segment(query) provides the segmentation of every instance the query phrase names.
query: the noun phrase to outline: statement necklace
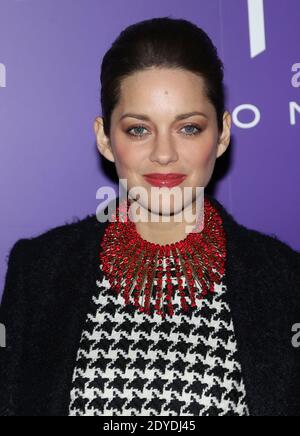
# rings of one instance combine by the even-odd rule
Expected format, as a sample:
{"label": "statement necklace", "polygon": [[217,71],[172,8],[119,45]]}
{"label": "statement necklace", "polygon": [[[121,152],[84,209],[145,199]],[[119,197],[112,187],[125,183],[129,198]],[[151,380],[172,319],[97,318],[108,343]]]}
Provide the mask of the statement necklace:
{"label": "statement necklace", "polygon": [[[226,250],[226,240],[221,217],[217,210],[205,196],[204,198],[204,222],[199,232],[200,224],[198,220],[193,231],[180,241],[170,244],[162,245],[153,243],[144,239],[137,233],[135,223],[129,219],[129,202],[126,197],[116,209],[116,213],[111,215],[113,220],[107,225],[101,242],[100,259],[100,266],[110,285],[118,293],[122,294],[125,305],[133,303],[140,312],[150,314],[151,302],[155,299],[154,310],[165,319],[166,312],[172,317],[174,313],[173,301],[175,290],[172,280],[171,270],[175,272],[176,281],[182,309],[186,313],[189,309],[187,297],[193,309],[197,306],[196,300],[202,298],[210,292],[214,292],[214,283],[220,283],[225,272]],[[165,277],[166,286],[163,286],[163,277]]]}

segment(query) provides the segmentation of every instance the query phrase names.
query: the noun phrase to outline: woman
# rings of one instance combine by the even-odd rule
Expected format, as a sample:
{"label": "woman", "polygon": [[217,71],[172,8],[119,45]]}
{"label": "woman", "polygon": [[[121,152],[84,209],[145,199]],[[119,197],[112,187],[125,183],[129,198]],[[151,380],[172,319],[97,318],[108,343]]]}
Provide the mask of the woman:
{"label": "woman", "polygon": [[[276,238],[241,226],[212,195],[204,194],[204,222],[198,209],[191,223],[186,217],[176,220],[183,210],[194,213],[201,197],[196,188],[207,186],[212,176],[216,159],[226,151],[230,141],[231,116],[224,108],[223,67],[213,44],[204,31],[188,21],[165,17],[140,22],[125,29],[104,56],[101,73],[101,92],[102,116],[95,119],[94,126],[99,152],[116,166],[119,179],[127,183],[128,192],[140,187],[140,194],[118,199],[112,221],[101,222],[96,215],[52,229],[36,238],[18,240],[11,251],[1,309],[1,322],[6,326],[7,346],[2,352],[0,371],[2,415],[175,415],[195,416],[300,415],[300,350],[292,342],[292,328],[300,319],[300,254]],[[182,191],[188,187],[193,188],[181,200],[180,195],[166,199],[169,190],[174,187]],[[134,221],[132,205],[139,206],[146,221]],[[163,199],[157,202],[157,187],[165,187]],[[179,172],[179,177],[161,177]]]}

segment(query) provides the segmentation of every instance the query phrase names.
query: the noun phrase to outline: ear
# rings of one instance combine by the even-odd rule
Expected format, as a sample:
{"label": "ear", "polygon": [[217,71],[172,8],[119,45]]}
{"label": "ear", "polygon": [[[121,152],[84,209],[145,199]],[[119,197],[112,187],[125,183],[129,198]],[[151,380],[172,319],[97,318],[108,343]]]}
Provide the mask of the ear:
{"label": "ear", "polygon": [[94,123],[94,130],[96,138],[97,143],[97,147],[100,153],[107,159],[112,162],[116,162],[115,161],[110,141],[110,139],[105,135],[103,125],[103,118],[99,116],[95,118]]}
{"label": "ear", "polygon": [[218,145],[217,154],[217,158],[221,156],[227,149],[229,145],[230,141],[230,136],[231,122],[232,122],[230,113],[226,110],[223,115],[223,129],[222,133],[219,138]]}

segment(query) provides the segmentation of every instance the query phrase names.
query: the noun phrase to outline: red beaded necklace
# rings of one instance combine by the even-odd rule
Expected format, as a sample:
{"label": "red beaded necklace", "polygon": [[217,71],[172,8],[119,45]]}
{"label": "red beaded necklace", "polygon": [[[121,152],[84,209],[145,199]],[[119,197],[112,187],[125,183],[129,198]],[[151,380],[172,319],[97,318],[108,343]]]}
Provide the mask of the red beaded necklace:
{"label": "red beaded necklace", "polygon": [[[182,310],[186,312],[190,309],[186,300],[188,294],[191,307],[197,307],[196,299],[202,299],[208,292],[214,292],[214,283],[220,283],[225,271],[226,251],[226,244],[225,235],[220,214],[205,196],[204,201],[204,223],[202,231],[197,231],[198,222],[191,233],[187,235],[185,239],[171,244],[161,245],[144,240],[136,231],[135,223],[129,219],[123,218],[128,214],[129,203],[127,199],[120,203],[112,217],[113,221],[108,224],[101,242],[100,265],[111,286],[118,294],[122,292],[125,304],[130,304],[130,296],[134,299],[133,303],[139,311],[150,315],[150,307],[153,294],[155,278],[157,285],[154,308],[158,314],[164,318],[166,314],[165,308],[161,305],[163,296],[166,303],[169,315],[173,317],[174,311],[173,305],[174,289],[172,283],[171,268],[175,268]],[[163,290],[162,279],[165,272],[167,288]],[[144,306],[140,302],[142,297],[144,301]]]}

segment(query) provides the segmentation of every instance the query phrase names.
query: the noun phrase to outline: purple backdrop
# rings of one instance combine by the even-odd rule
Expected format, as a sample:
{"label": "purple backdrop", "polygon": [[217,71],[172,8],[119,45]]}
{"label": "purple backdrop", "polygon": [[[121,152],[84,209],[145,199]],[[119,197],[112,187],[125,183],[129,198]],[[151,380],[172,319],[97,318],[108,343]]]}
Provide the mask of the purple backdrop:
{"label": "purple backdrop", "polygon": [[102,56],[122,29],[135,22],[149,18],[164,16],[187,19],[204,28],[215,43],[224,62],[228,102],[227,106],[233,116],[232,139],[230,149],[217,162],[214,194],[235,217],[239,222],[250,228],[276,235],[295,249],[300,250],[299,217],[299,194],[300,176],[298,171],[300,112],[300,68],[299,39],[300,0],[212,0],[158,1],[132,0],[128,3],[120,0],[105,2],[98,0],[0,0],[0,144],[1,148],[0,175],[1,214],[0,273],[0,295],[3,288],[8,253],[16,239],[35,236],[51,228],[95,212],[100,201],[96,199],[96,190],[103,185],[118,186],[109,175],[110,163],[103,163],[97,152],[93,129],[93,120],[101,111],[99,103],[99,73]]}

